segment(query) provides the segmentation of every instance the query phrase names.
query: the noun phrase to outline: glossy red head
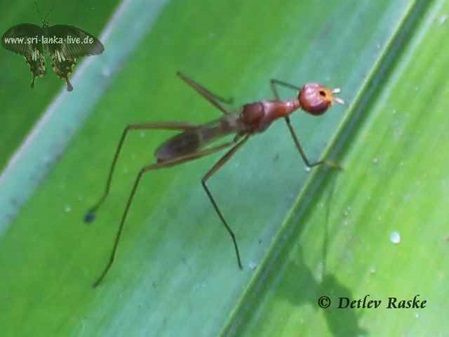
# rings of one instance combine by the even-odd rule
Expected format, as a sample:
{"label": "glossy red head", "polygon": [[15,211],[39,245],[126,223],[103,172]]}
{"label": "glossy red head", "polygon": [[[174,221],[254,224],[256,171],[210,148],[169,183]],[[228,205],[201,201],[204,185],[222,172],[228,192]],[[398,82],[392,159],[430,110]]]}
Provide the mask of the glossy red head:
{"label": "glossy red head", "polygon": [[316,83],[308,83],[301,88],[298,95],[298,99],[302,109],[307,112],[313,115],[320,115],[324,113],[335,103],[344,104],[344,101],[340,98],[336,97],[335,94],[339,93],[341,89],[330,89],[325,87],[320,84]]}

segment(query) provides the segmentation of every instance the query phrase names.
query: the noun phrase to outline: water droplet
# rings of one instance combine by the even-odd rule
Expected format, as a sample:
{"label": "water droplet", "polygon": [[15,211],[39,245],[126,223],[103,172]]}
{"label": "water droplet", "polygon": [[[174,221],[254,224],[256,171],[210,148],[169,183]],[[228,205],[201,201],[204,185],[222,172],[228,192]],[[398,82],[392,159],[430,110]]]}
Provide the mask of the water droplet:
{"label": "water droplet", "polygon": [[257,263],[253,262],[255,261],[250,261],[252,262],[248,262],[250,263],[248,264],[250,269],[254,271],[257,267],[258,266]]}
{"label": "water droplet", "polygon": [[394,244],[399,244],[401,241],[401,237],[399,232],[395,231],[390,234],[390,241]]}

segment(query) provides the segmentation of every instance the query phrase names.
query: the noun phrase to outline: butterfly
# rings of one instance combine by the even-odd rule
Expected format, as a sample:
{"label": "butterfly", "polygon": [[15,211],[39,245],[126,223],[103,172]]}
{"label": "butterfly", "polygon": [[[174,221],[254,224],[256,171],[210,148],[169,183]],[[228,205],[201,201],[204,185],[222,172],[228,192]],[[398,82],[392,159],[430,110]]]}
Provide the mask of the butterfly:
{"label": "butterfly", "polygon": [[46,73],[44,51],[51,57],[52,63],[52,68],[59,77],[65,80],[68,91],[72,91],[73,87],[70,82],[68,77],[76,63],[77,58],[84,56],[101,54],[104,50],[102,43],[93,35],[77,27],[68,25],[56,25],[50,26],[44,19],[42,28],[34,24],[24,23],[12,27],[5,32],[2,37],[2,44],[5,49],[23,55],[33,75],[30,88],[34,88],[35,77],[43,77]]}

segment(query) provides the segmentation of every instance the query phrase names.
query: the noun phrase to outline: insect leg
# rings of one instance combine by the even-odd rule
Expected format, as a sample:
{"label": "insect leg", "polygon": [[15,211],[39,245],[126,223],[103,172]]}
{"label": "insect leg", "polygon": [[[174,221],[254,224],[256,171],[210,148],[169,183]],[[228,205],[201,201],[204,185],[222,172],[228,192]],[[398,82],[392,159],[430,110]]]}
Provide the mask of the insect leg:
{"label": "insect leg", "polygon": [[221,111],[225,114],[229,114],[233,112],[226,108],[222,103],[227,104],[232,104],[233,100],[232,98],[229,99],[225,99],[213,93],[181,72],[179,70],[176,74],[204,98]]}
{"label": "insect leg", "polygon": [[246,136],[236,143],[216,164],[206,173],[201,182],[203,187],[205,191],[217,214],[221,220],[232,240],[234,247],[238,263],[240,269],[243,269],[242,265],[238,246],[235,235],[230,227],[226,221],[215,200],[206,183],[210,177],[218,171],[241,147],[248,139],[250,135],[246,135]]}
{"label": "insect leg", "polygon": [[166,161],[153,164],[143,167],[139,172],[136,178],[126,204],[114,241],[112,249],[107,264],[102,272],[93,284],[93,287],[97,287],[102,281],[110,269],[114,261],[119,243],[121,238],[127,216],[129,210],[136,192],[141,179],[144,174],[154,170],[177,165],[188,161],[197,159],[214,153],[235,144],[236,140],[222,144],[211,148],[196,152]]}
{"label": "insect leg", "polygon": [[306,166],[310,168],[321,165],[322,164],[333,168],[342,169],[342,168],[339,164],[332,161],[322,160],[320,160],[313,162],[310,161],[307,156],[304,149],[301,144],[292,125],[291,124],[290,118],[286,117],[284,118],[286,122],[286,123],[296,147],[302,159]]}
{"label": "insect leg", "polygon": [[280,86],[288,88],[298,92],[301,88],[289,83],[279,80],[275,79],[271,79],[270,82],[271,88],[274,94],[275,98],[279,100],[280,98],[277,88]]}
{"label": "insect leg", "polygon": [[[332,161],[320,160],[313,162],[309,160],[305,151],[301,144],[291,123],[289,116],[284,117],[284,118],[293,140],[298,151],[303,161],[307,167],[311,168],[323,164],[330,167],[341,169],[340,165]],[[270,82],[271,88],[276,99],[280,101],[280,97],[277,89],[279,85],[280,86],[288,88],[294,90],[298,92],[301,88],[289,83],[275,79],[272,79]]]}
{"label": "insect leg", "polygon": [[113,175],[115,168],[116,163],[118,159],[122,146],[128,133],[128,132],[136,130],[160,129],[177,130],[181,130],[185,131],[187,130],[196,128],[196,126],[186,123],[171,122],[173,123],[153,123],[131,124],[126,127],[123,131],[114,155],[114,157],[110,167],[108,176],[105,188],[103,194],[96,204],[89,209],[84,218],[84,222],[92,222],[95,218],[95,214],[98,209],[103,203],[106,199],[109,193]]}

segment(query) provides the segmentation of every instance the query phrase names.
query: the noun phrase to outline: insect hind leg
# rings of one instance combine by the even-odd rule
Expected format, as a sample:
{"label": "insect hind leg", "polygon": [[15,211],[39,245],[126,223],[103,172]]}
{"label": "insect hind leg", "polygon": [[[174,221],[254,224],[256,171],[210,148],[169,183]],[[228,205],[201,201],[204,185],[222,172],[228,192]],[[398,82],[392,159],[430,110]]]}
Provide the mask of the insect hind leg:
{"label": "insect hind leg", "polygon": [[228,105],[233,103],[233,98],[226,99],[218,95],[213,93],[209,90],[186,75],[179,71],[178,70],[177,75],[190,86],[199,94],[214,106],[225,114],[229,114],[233,113],[222,104],[226,104]]}

